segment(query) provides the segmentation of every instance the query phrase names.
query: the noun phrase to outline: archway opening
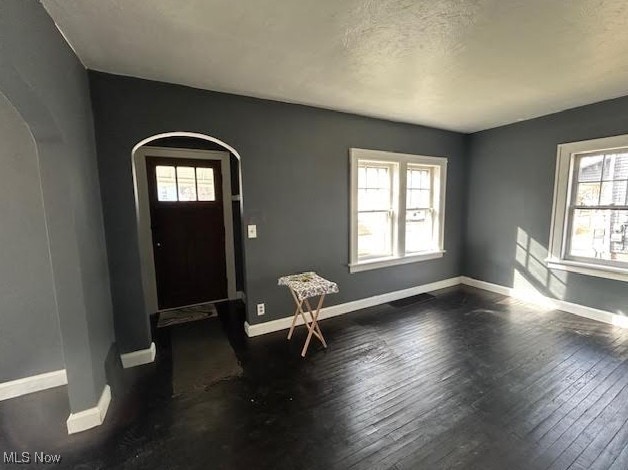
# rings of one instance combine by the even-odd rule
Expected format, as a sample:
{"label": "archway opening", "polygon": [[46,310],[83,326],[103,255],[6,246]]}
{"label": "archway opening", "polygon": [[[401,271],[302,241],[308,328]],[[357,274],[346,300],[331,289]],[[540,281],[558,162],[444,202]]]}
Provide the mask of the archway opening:
{"label": "archway opening", "polygon": [[[133,148],[132,160],[143,292],[147,314],[208,301],[245,299],[244,244],[242,225],[242,199],[241,156],[234,148],[220,140],[204,134],[178,131],[159,134],[144,139]],[[214,216],[213,226],[210,221],[213,206],[224,220],[224,233],[209,235],[214,230],[222,230]],[[226,280],[223,298],[217,294],[221,289],[217,286],[223,275]],[[223,251],[217,252],[220,235],[224,236]],[[220,254],[224,255],[224,262],[211,263],[210,260],[218,260]],[[187,214],[178,217],[179,210]],[[186,180],[186,175],[191,175],[192,180]],[[195,224],[196,229],[184,224]],[[187,258],[187,265],[180,263]],[[215,271],[224,268],[224,273]],[[177,279],[178,283],[166,279]],[[189,282],[185,282],[187,274]]]}

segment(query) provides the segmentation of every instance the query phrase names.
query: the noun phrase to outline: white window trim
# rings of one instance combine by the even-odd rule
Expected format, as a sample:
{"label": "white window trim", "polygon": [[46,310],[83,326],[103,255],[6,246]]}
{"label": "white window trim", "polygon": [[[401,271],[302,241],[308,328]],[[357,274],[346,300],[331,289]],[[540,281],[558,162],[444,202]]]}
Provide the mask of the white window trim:
{"label": "white window trim", "polygon": [[557,149],[557,156],[552,218],[549,245],[549,255],[545,262],[549,268],[575,272],[581,274],[628,282],[628,268],[613,266],[578,260],[569,259],[566,252],[567,248],[568,226],[567,208],[571,200],[572,182],[572,176],[574,160],[573,155],[583,153],[603,151],[610,151],[620,148],[628,147],[628,135],[622,135],[604,138],[560,144]]}
{"label": "white window trim", "polygon": [[[350,148],[350,176],[351,180],[350,189],[350,256],[349,269],[351,273],[441,258],[444,254],[444,230],[447,165],[447,158],[441,157],[424,156],[355,148]],[[440,167],[439,191],[437,195],[439,209],[435,216],[434,226],[438,236],[437,247],[433,250],[419,253],[405,254],[405,231],[395,227],[393,231],[396,235],[393,245],[394,256],[359,260],[357,253],[358,240],[357,231],[358,205],[357,201],[358,175],[358,163],[360,159],[395,163],[399,165],[398,170],[399,175],[405,175],[408,164],[413,164]],[[405,177],[398,177],[398,194],[397,209],[406,207],[406,188],[407,182]],[[393,218],[398,225],[398,219],[405,223],[405,211],[402,210],[398,217]]]}

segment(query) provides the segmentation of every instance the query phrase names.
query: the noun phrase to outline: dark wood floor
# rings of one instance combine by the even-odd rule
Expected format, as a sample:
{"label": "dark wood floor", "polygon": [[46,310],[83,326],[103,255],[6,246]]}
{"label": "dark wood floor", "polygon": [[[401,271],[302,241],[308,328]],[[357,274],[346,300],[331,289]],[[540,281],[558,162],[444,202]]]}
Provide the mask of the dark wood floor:
{"label": "dark wood floor", "polygon": [[[157,330],[158,363],[125,372],[105,424],[98,429],[69,437],[62,431],[68,405],[62,388],[0,403],[0,450],[59,452],[63,455],[62,465],[69,468],[268,469],[416,469],[459,468],[482,469],[627,469],[628,461],[628,335],[622,330],[557,311],[546,311],[514,300],[468,288],[456,288],[440,292],[435,299],[401,308],[384,305],[322,322],[329,348],[323,351],[317,343],[304,360],[299,355],[304,338],[304,330],[288,343],[283,332],[248,340],[241,333],[242,312],[224,307],[219,325],[224,329],[241,364],[243,375],[172,397],[173,364],[168,330]],[[177,359],[177,367],[196,367],[195,359]]]}

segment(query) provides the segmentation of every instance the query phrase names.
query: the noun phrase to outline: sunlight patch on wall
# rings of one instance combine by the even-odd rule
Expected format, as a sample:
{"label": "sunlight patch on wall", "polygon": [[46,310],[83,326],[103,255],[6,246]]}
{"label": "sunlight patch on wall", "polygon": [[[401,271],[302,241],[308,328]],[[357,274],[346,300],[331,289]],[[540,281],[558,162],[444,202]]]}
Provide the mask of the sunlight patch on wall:
{"label": "sunlight patch on wall", "polygon": [[546,267],[545,260],[548,256],[548,249],[532,237],[522,228],[518,227],[517,232],[515,252],[515,258],[519,267],[514,269],[513,278],[513,286],[515,289],[520,288],[528,292],[532,289],[539,295],[550,295],[558,299],[564,299],[566,294],[566,273],[560,271],[556,273],[550,270]]}
{"label": "sunlight patch on wall", "polygon": [[536,305],[539,307],[549,310],[553,310],[557,307],[555,303],[541,292],[527,279],[527,275],[515,268],[513,275],[513,285],[512,296],[516,298]]}

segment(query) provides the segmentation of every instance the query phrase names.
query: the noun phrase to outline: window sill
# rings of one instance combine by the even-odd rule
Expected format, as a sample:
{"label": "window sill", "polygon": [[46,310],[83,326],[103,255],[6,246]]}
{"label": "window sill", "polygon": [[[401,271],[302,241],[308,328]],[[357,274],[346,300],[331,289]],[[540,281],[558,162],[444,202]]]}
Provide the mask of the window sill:
{"label": "window sill", "polygon": [[381,258],[349,264],[349,271],[352,273],[370,270],[412,263],[436,259],[443,257],[445,250],[438,250],[440,251],[435,251],[411,255],[403,257],[397,257]]}
{"label": "window sill", "polygon": [[549,258],[546,260],[547,266],[551,269],[555,269],[579,273],[580,274],[615,280],[628,282],[628,269],[610,266],[602,266],[594,264],[576,261],[567,260],[561,259]]}

